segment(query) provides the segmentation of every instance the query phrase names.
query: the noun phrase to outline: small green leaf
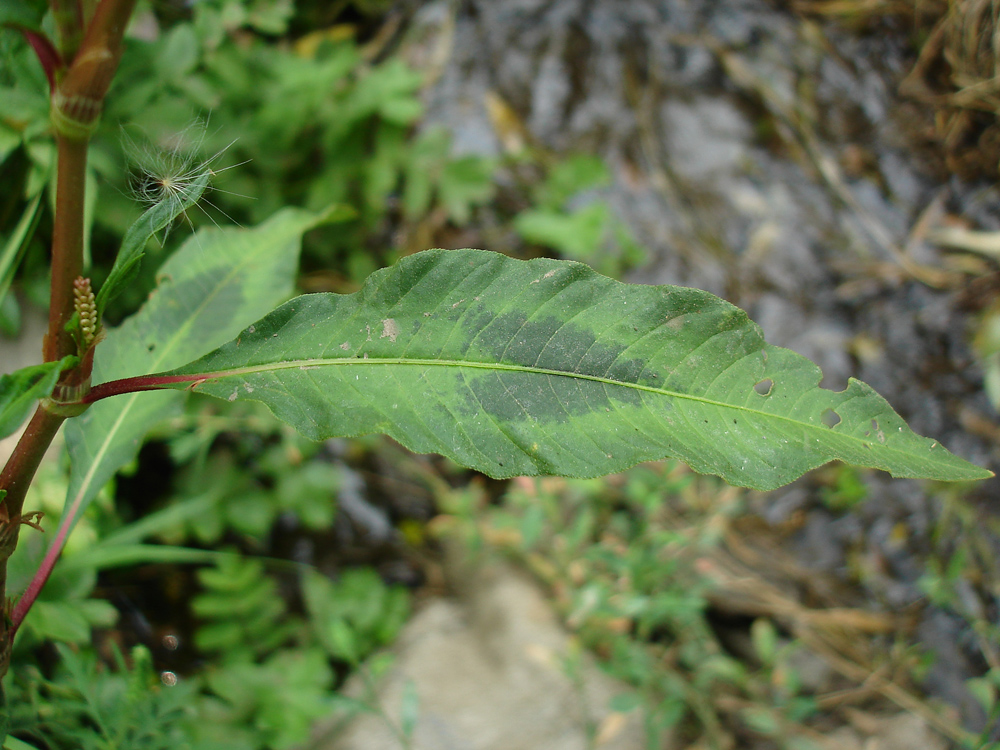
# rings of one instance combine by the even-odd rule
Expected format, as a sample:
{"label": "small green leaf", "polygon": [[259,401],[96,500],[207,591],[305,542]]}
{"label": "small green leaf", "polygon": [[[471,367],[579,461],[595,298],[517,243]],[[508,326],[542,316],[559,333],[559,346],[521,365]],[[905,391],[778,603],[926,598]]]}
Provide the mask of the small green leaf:
{"label": "small green leaf", "polygon": [[965,684],[967,689],[981,706],[986,713],[992,712],[997,700],[997,687],[992,680],[987,677],[981,678],[973,678],[966,680]]}
{"label": "small green leaf", "polygon": [[[494,477],[549,474],[586,478],[616,472],[643,461],[677,456],[699,472],[716,474],[735,485],[771,490],[830,460],[883,469],[897,476],[955,481],[987,478],[993,474],[952,455],[937,442],[914,434],[878,393],[853,378],[840,393],[820,388],[821,369],[796,353],[764,343],[760,329],[741,310],[704,291],[670,286],[627,285],[599,275],[583,264],[545,259],[521,261],[488,251],[435,251],[416,254],[372,275],[361,290],[353,295],[315,294],[291,300],[203,359],[164,374],[185,380],[164,387],[189,387],[228,400],[246,399],[264,402],[279,417],[313,439],[384,432],[418,452],[437,452]],[[841,420],[833,426],[824,416],[834,411]]]}
{"label": "small green leaf", "polygon": [[541,207],[556,210],[565,209],[567,201],[572,197],[586,190],[605,187],[611,183],[611,174],[606,164],[598,157],[590,155],[576,155],[556,164],[551,170],[547,178],[535,191],[536,202]]}
{"label": "small green leaf", "polygon": [[463,225],[470,220],[472,206],[487,204],[494,196],[493,172],[494,166],[491,160],[480,157],[466,156],[449,162],[443,167],[439,188],[440,198],[450,217],[456,224]]}
{"label": "small green leaf", "polygon": [[157,233],[167,228],[178,216],[198,202],[208,185],[211,174],[207,169],[203,174],[199,175],[180,187],[175,194],[177,200],[166,200],[155,205],[142,214],[127,231],[123,239],[121,248],[107,279],[97,295],[98,311],[100,315],[111,300],[118,296],[136,274],[147,243]]}
{"label": "small green leaf", "polygon": [[545,209],[523,211],[515,218],[514,226],[518,233],[528,242],[553,248],[568,258],[573,260],[592,261],[596,259],[611,220],[610,208],[606,203],[595,202],[571,214]]}
{"label": "small green leaf", "polygon": [[160,77],[163,81],[180,82],[193,71],[197,65],[200,50],[199,43],[191,24],[177,24],[167,35],[161,47],[156,63]]}
{"label": "small green leaf", "polygon": [[781,730],[780,722],[771,709],[760,707],[742,709],[741,713],[742,717],[748,726],[754,731],[764,735],[773,737],[778,735]]}
{"label": "small green leaf", "polygon": [[17,2],[4,2],[0,7],[0,26],[22,27],[35,30],[40,30],[43,17],[48,9],[48,4],[40,0],[21,0]]}
{"label": "small green leaf", "polygon": [[611,700],[608,707],[613,711],[620,713],[627,713],[640,708],[643,704],[642,698],[638,693],[632,692],[616,694]]}
{"label": "small green leaf", "polygon": [[36,746],[31,745],[14,737],[7,736],[3,743],[4,750],[38,750]]}
{"label": "small green leaf", "polygon": [[57,362],[50,362],[23,368],[11,374],[0,375],[0,438],[10,435],[18,429],[36,402],[51,395],[61,372],[77,363],[77,358],[71,356]]}
{"label": "small green leaf", "polygon": [[334,619],[327,623],[324,632],[326,637],[324,642],[332,656],[355,665],[359,661],[358,654],[357,641],[353,631],[344,619]]}
{"label": "small green leaf", "polygon": [[765,618],[757,618],[751,625],[751,636],[757,658],[765,665],[773,665],[777,654],[778,640],[777,630],[772,622]]}
{"label": "small green leaf", "polygon": [[83,602],[61,602],[47,601],[39,599],[33,605],[25,620],[26,628],[42,639],[48,639],[74,643],[84,643],[90,639],[91,624],[78,606]]}

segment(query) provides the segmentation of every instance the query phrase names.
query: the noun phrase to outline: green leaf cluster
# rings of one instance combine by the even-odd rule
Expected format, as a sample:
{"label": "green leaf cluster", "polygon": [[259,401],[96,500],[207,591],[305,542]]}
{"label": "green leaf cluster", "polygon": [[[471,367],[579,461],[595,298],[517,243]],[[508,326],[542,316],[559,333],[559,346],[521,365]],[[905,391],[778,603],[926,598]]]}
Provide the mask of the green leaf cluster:
{"label": "green leaf cluster", "polygon": [[57,644],[59,660],[56,672],[52,677],[44,677],[37,669],[29,668],[16,671],[10,684],[10,733],[33,744],[5,745],[20,748],[46,747],[52,750],[165,750],[186,746],[183,721],[189,710],[193,692],[187,687],[164,689],[153,667],[150,652],[143,646],[134,647],[127,660],[116,647],[112,647],[114,669],[109,669],[92,650],[79,651]]}
{"label": "green leaf cluster", "polygon": [[[158,40],[137,44],[123,60],[105,120],[126,123],[149,139],[152,154],[168,142],[170,133],[184,133],[192,117],[212,113],[203,133],[186,146],[203,152],[202,159],[223,152],[213,170],[219,173],[219,189],[208,196],[227,216],[253,225],[289,204],[320,210],[333,203],[347,203],[357,208],[359,221],[336,232],[321,233],[307,247],[307,255],[326,265],[335,259],[343,264],[356,256],[366,233],[383,221],[394,195],[401,189],[407,192],[406,210],[408,218],[439,204],[460,221],[467,216],[469,205],[483,201],[491,191],[489,161],[450,158],[444,133],[426,134],[413,141],[411,131],[423,109],[419,94],[424,78],[395,57],[373,64],[341,26],[318,30],[289,44],[277,45],[261,34],[286,33],[288,18],[262,23],[262,12],[270,3],[195,3],[192,17],[163,28]],[[102,220],[118,234],[126,228],[128,186],[121,183],[119,133],[107,130],[98,134],[94,146],[111,158],[100,159],[103,176],[122,193],[102,195]],[[198,224],[206,220],[192,212],[190,219]],[[235,33],[247,27],[258,34]],[[149,159],[139,158],[140,173]],[[411,178],[420,184],[405,187]]]}
{"label": "green leaf cluster", "polygon": [[219,560],[215,569],[200,570],[198,577],[205,590],[193,602],[194,611],[203,621],[195,636],[199,648],[219,655],[204,677],[205,694],[198,705],[199,720],[191,735],[204,743],[225,742],[225,747],[282,749],[304,742],[316,721],[328,717],[345,701],[333,691],[334,677],[330,659],[357,667],[377,648],[391,641],[409,613],[409,595],[401,588],[387,586],[371,568],[346,569],[335,582],[314,571],[305,569],[300,577],[307,618],[288,615],[274,578],[266,573],[262,562],[233,555]]}
{"label": "green leaf cluster", "polygon": [[513,227],[527,242],[551,248],[567,259],[585,262],[606,275],[620,277],[624,271],[647,262],[647,253],[634,239],[626,226],[616,219],[610,205],[598,197],[600,189],[611,184],[611,174],[602,160],[591,155],[576,155],[556,163],[550,170],[547,178],[533,190],[535,207],[522,211],[514,218]]}
{"label": "green leaf cluster", "polygon": [[334,675],[323,651],[315,646],[301,649],[278,651],[261,663],[237,662],[213,669],[206,674],[204,684],[211,693],[200,701],[197,721],[189,724],[190,736],[199,747],[225,747],[234,750],[283,750],[299,746],[309,738],[313,726],[321,719],[329,716],[338,704],[338,697],[330,690]]}
{"label": "green leaf cluster", "polygon": [[451,137],[447,130],[439,127],[426,130],[414,140],[404,161],[403,209],[406,218],[416,220],[428,213],[438,201],[454,223],[460,225],[468,222],[475,207],[488,203],[496,193],[493,175],[496,168],[495,160],[476,156],[451,157]]}
{"label": "green leaf cluster", "polygon": [[11,374],[0,375],[0,438],[6,437],[18,429],[38,400],[50,396],[62,371],[76,364],[76,357],[68,357],[63,360],[25,367]]}
{"label": "green leaf cluster", "polygon": [[[284,428],[262,409],[225,409],[226,415],[213,415],[204,420],[213,426],[202,427],[203,415],[193,414],[194,426],[190,431],[183,429],[166,435],[178,475],[173,491],[177,502],[200,502],[200,513],[164,531],[160,538],[177,543],[189,538],[204,544],[214,545],[228,532],[236,532],[244,545],[251,549],[262,549],[274,523],[281,514],[290,514],[306,529],[320,530],[330,528],[337,510],[337,498],[342,480],[342,469],[317,456],[318,446]],[[225,445],[211,448],[219,434],[225,434]],[[204,414],[207,405],[200,399],[192,406]]]}
{"label": "green leaf cluster", "polygon": [[[56,568],[19,631],[16,647],[22,654],[48,640],[77,645],[89,643],[93,629],[112,627],[118,621],[118,612],[108,601],[91,597],[97,584],[97,570],[91,567],[73,568],[67,566]],[[22,534],[16,553],[9,562],[9,580],[15,591],[21,591],[41,562],[49,539],[36,532]]]}
{"label": "green leaf cluster", "polygon": [[409,615],[409,596],[403,588],[386,586],[376,572],[370,568],[353,568],[344,571],[336,582],[312,571],[305,572],[302,582],[304,600],[312,621],[317,624],[317,634],[322,645],[333,658],[356,666],[377,649],[392,641]]}
{"label": "green leaf cluster", "polygon": [[[258,224],[289,204],[320,211],[334,203],[355,205],[359,221],[335,231],[319,232],[307,246],[307,256],[320,264],[341,263],[361,278],[378,266],[361,250],[367,233],[384,221],[398,191],[404,191],[404,216],[413,221],[440,205],[454,222],[466,222],[472,209],[491,197],[493,161],[470,157],[452,158],[445,131],[429,131],[414,139],[410,132],[423,109],[419,95],[424,78],[395,57],[373,64],[342,26],[319,30],[290,44],[275,45],[272,35],[286,35],[295,10],[292,0],[274,3],[251,0],[211,1],[194,4],[190,18],[171,21],[146,13],[142,22],[158,31],[151,40],[131,40],[93,142],[87,181],[86,239],[88,258],[92,232],[100,239],[89,275],[99,282],[114,261],[115,277],[102,294],[101,307],[115,321],[138,306],[154,283],[154,265],[137,271],[132,261],[144,250],[147,235],[125,238],[131,249],[114,259],[105,252],[134,225],[136,196],[144,200],[148,185],[170,174],[169,163],[180,161],[193,169],[173,206],[152,208],[196,226],[213,222]],[[0,200],[0,217],[39,217],[35,198],[53,185],[55,149],[48,130],[48,83],[26,42],[15,31],[0,31],[0,177],[12,187]],[[41,289],[46,269],[45,238],[37,242],[33,226],[20,244],[25,257],[20,277]],[[16,329],[18,317],[15,301],[0,293],[0,322]],[[0,243],[14,239],[18,233],[14,222],[0,226]],[[12,277],[16,262],[5,277],[4,257],[0,255],[0,292]],[[149,224],[163,231],[165,225],[150,214]],[[119,304],[106,304],[121,291]]]}
{"label": "green leaf cluster", "polygon": [[263,562],[233,554],[221,557],[214,568],[204,568],[198,571],[197,578],[203,590],[191,602],[192,610],[202,623],[196,632],[195,644],[201,651],[220,654],[228,661],[252,661],[259,656],[270,653],[287,642],[301,624],[286,617],[287,609],[273,577],[265,575]]}

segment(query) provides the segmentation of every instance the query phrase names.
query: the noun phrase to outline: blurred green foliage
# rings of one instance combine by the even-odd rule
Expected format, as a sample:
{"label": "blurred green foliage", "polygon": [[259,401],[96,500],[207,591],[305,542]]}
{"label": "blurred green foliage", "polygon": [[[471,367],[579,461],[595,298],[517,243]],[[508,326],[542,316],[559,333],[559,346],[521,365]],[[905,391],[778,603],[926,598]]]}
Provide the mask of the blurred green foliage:
{"label": "blurred green foliage", "polygon": [[262,549],[270,529],[281,513],[291,514],[305,529],[318,530],[330,527],[337,512],[337,500],[343,469],[321,456],[322,445],[308,440],[275,420],[266,409],[258,406],[220,408],[202,398],[190,403],[186,418],[166,425],[159,435],[168,447],[172,464],[176,467],[172,491],[175,502],[199,503],[199,513],[160,531],[159,539],[177,544],[189,537],[204,545],[215,545],[227,532],[235,532],[248,549]]}
{"label": "blurred green foliage", "polygon": [[226,748],[234,750],[284,750],[306,741],[315,723],[343,709],[377,711],[377,707],[338,696],[336,664],[357,667],[376,649],[393,640],[409,613],[409,595],[403,588],[387,586],[369,569],[348,570],[335,582],[307,569],[300,572],[306,607],[303,615],[290,614],[276,581],[261,560],[229,554],[219,556],[215,567],[201,569],[197,576],[203,590],[191,604],[201,623],[194,636],[198,649],[213,657],[203,671],[189,677],[155,672],[149,650],[139,645],[125,659],[115,648],[112,669],[98,658],[95,649],[81,643],[76,650],[58,644],[60,659],[55,673],[48,676],[34,661],[20,657],[6,686],[10,706],[10,731],[34,747],[65,748]]}
{"label": "blurred green foliage", "polygon": [[784,749],[815,747],[802,725],[817,714],[816,699],[804,690],[795,658],[802,645],[780,633],[773,622],[763,617],[752,622],[747,635],[752,650],[738,656],[722,641],[707,609],[713,585],[711,556],[727,519],[743,511],[740,496],[720,494],[717,480],[694,475],[679,464],[669,463],[644,465],[605,480],[526,480],[513,488],[496,505],[481,507],[469,493],[457,492],[449,497],[449,510],[461,521],[456,531],[472,537],[484,536],[519,557],[550,586],[568,626],[601,660],[605,670],[635,687],[635,693],[617,696],[611,708],[622,712],[642,710],[649,748],[683,740],[708,747],[725,746],[733,719],[724,705],[744,707],[737,713],[740,729]]}
{"label": "blurred green foliage", "polygon": [[92,650],[78,651],[63,645],[57,645],[59,660],[54,676],[46,677],[36,666],[25,666],[17,670],[8,687],[8,704],[11,708],[11,730],[34,743],[29,745],[23,740],[5,747],[43,747],[88,750],[166,750],[182,746],[185,739],[183,720],[189,712],[193,693],[189,687],[165,691],[153,666],[150,652],[142,646],[134,648],[126,659],[118,648],[111,648],[115,669],[108,669]]}
{"label": "blurred green foliage", "polygon": [[587,263],[602,273],[618,278],[626,271],[647,262],[648,256],[623,223],[615,218],[613,208],[600,197],[600,190],[611,184],[611,173],[601,159],[589,155],[575,155],[552,166],[547,176],[532,192],[534,207],[522,211],[514,218],[513,227],[527,242],[552,248],[565,258]]}
{"label": "blurred green foliage", "polygon": [[[305,267],[347,269],[352,284],[393,257],[391,243],[383,241],[388,220],[395,215],[414,220],[439,206],[454,223],[468,222],[472,209],[493,197],[493,161],[477,157],[452,158],[448,132],[434,129],[414,136],[414,128],[423,110],[420,93],[424,77],[393,56],[376,62],[354,38],[350,27],[338,24],[277,45],[273,39],[286,34],[296,9],[291,1],[273,3],[208,0],[194,4],[183,17],[169,21],[148,9],[138,12],[131,38],[91,149],[87,217],[95,282],[101,281],[141,203],[165,180],[209,167],[216,183],[198,209],[189,211],[185,220],[194,227],[207,222],[256,224],[288,204],[322,209],[334,204],[353,205],[358,217],[351,225],[318,230],[306,240]],[[0,176],[9,187],[0,198],[0,241],[12,238],[30,200],[53,185],[54,146],[49,135],[47,82],[28,45],[15,33],[3,32],[0,39]],[[40,234],[29,242],[21,276],[26,286],[44,286],[47,219]],[[108,316],[115,321],[137,306],[151,287],[153,263],[147,263],[143,278]],[[17,309],[2,293],[0,323],[10,331],[17,327]],[[0,254],[0,293],[4,292],[3,258]]]}

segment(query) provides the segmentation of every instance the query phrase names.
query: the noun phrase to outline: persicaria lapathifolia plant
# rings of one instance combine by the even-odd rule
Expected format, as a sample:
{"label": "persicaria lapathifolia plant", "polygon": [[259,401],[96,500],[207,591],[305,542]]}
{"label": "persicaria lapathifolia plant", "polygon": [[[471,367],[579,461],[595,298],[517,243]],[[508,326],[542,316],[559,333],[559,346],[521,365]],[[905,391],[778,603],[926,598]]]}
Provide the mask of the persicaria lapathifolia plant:
{"label": "persicaria lapathifolia plant", "polygon": [[52,302],[43,363],[0,379],[0,435],[13,433],[36,401],[40,402],[0,479],[1,571],[17,542],[24,496],[42,455],[63,422],[72,468],[63,524],[30,586],[0,625],[1,673],[6,671],[13,636],[52,568],[74,520],[117,469],[132,459],[148,427],[177,408],[186,391],[195,390],[230,401],[255,399],[312,439],[384,432],[415,451],[436,452],[493,477],[552,474],[586,478],[621,470],[642,461],[676,456],[700,472],[717,474],[733,485],[773,489],[830,460],[882,469],[896,476],[958,481],[992,476],[911,430],[879,394],[855,379],[840,393],[822,389],[820,368],[791,351],[769,345],[743,311],[705,292],[680,287],[627,285],[602,276],[580,263],[544,259],[525,262],[481,250],[425,251],[373,274],[355,295],[311,294],[277,305],[291,293],[302,232],[344,216],[335,208],[320,214],[286,208],[256,228],[219,230],[187,243],[162,267],[159,287],[140,311],[116,329],[102,330],[100,314],[132,278],[148,240],[201,197],[211,173],[193,177],[178,200],[153,205],[128,231],[110,275],[95,295],[82,275],[84,169],[89,138],[120,55],[133,0],[51,0],[57,40],[47,40],[29,3],[0,17],[26,34],[46,71],[52,90],[52,129],[58,144],[58,181],[52,261]]}

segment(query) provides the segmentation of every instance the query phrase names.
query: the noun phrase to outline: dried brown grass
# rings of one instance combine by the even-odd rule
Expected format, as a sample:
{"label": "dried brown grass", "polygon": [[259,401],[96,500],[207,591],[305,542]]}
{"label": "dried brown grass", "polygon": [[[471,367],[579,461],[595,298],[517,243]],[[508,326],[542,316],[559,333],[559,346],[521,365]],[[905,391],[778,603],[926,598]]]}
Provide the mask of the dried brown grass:
{"label": "dried brown grass", "polygon": [[942,145],[947,166],[956,173],[971,177],[1000,175],[1000,0],[796,0],[792,5],[798,12],[834,19],[853,27],[861,27],[877,19],[889,17],[901,18],[911,26],[914,39],[919,45],[915,62],[899,88],[901,95],[926,105],[930,109],[935,139]]}

